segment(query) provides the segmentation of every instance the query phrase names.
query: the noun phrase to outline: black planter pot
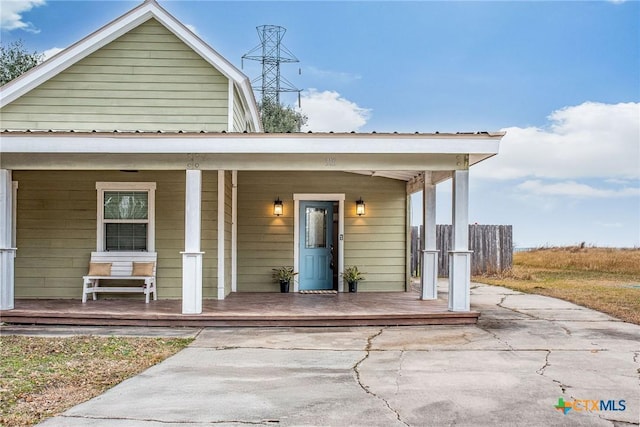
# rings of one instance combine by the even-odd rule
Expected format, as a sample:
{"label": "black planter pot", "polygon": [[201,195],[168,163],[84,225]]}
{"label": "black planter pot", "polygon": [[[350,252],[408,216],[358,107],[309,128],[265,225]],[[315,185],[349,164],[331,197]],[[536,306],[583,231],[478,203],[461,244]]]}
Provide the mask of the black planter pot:
{"label": "black planter pot", "polygon": [[357,288],[358,282],[356,281],[354,282],[348,282],[349,291],[350,293],[354,293],[357,292]]}
{"label": "black planter pot", "polygon": [[280,289],[281,293],[287,293],[289,292],[290,282],[288,281],[280,281]]}

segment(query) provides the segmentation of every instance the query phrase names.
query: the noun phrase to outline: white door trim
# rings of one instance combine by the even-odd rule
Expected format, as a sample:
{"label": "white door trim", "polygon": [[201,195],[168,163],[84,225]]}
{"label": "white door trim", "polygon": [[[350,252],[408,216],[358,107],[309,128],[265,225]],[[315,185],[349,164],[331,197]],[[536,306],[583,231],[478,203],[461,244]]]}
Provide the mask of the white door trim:
{"label": "white door trim", "polygon": [[[338,202],[339,206],[338,229],[338,291],[343,292],[344,287],[343,285],[342,274],[344,270],[344,211],[345,193],[299,193],[293,194],[294,204],[294,271],[299,272],[299,249],[300,235],[299,231],[300,219],[299,217],[300,201],[317,201]],[[294,279],[294,292],[299,292],[299,282]]]}

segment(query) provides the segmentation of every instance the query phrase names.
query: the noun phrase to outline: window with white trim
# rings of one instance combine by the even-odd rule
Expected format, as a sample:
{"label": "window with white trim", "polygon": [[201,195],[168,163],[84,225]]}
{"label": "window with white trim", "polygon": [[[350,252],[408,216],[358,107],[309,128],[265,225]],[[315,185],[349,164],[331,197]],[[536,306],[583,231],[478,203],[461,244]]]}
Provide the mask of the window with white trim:
{"label": "window with white trim", "polygon": [[155,196],[156,182],[97,182],[96,187],[98,195],[97,234],[97,251],[155,251]]}

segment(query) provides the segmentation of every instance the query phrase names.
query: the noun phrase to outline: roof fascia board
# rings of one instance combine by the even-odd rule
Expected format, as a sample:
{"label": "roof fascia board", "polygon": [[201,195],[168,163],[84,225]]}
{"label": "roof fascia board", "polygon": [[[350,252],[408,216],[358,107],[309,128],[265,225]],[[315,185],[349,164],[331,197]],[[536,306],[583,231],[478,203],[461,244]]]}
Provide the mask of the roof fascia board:
{"label": "roof fascia board", "polygon": [[2,152],[13,153],[195,153],[272,154],[302,153],[311,154],[405,154],[409,153],[422,154],[426,153],[441,154],[472,154],[473,160],[498,153],[500,138],[442,138],[416,137],[410,138],[380,137],[357,137],[337,136],[333,138],[319,137],[308,135],[299,138],[285,137],[274,137],[266,138],[260,134],[247,134],[224,137],[206,137],[152,136],[136,137],[127,135],[111,136],[80,136],[43,134],[39,135],[14,134],[3,134]]}

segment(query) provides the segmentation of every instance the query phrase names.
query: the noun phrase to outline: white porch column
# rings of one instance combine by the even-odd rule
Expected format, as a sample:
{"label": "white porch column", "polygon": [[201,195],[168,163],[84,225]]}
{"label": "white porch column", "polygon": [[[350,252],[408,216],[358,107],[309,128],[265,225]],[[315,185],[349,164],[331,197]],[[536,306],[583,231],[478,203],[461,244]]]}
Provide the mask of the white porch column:
{"label": "white porch column", "polygon": [[217,194],[218,198],[217,217],[217,277],[217,299],[222,301],[225,297],[225,217],[225,170],[218,170],[218,190]]}
{"label": "white porch column", "polygon": [[436,248],[436,185],[432,183],[431,172],[424,172],[423,202],[423,226],[421,238],[422,246],[422,258],[421,263],[422,269],[421,276],[422,300],[428,300],[437,299],[438,259],[438,252]]}
{"label": "white porch column", "polygon": [[468,214],[469,170],[455,170],[453,176],[452,216],[453,226],[452,249],[449,253],[449,296],[448,307],[450,311],[470,311],[470,278],[471,252],[468,247],[468,229],[469,225]]}
{"label": "white porch column", "polygon": [[185,251],[181,252],[182,256],[183,271],[182,290],[182,314],[202,314],[202,264],[203,252],[201,252],[201,204],[202,172],[199,170],[186,170],[185,220]]}
{"label": "white porch column", "polygon": [[0,310],[9,310],[14,308],[14,261],[16,249],[12,246],[13,218],[13,197],[12,174],[11,170],[0,169]]}
{"label": "white porch column", "polygon": [[232,258],[231,263],[231,292],[237,292],[237,237],[238,233],[237,228],[237,187],[238,183],[237,172],[235,169],[232,173],[232,231],[231,254]]}

